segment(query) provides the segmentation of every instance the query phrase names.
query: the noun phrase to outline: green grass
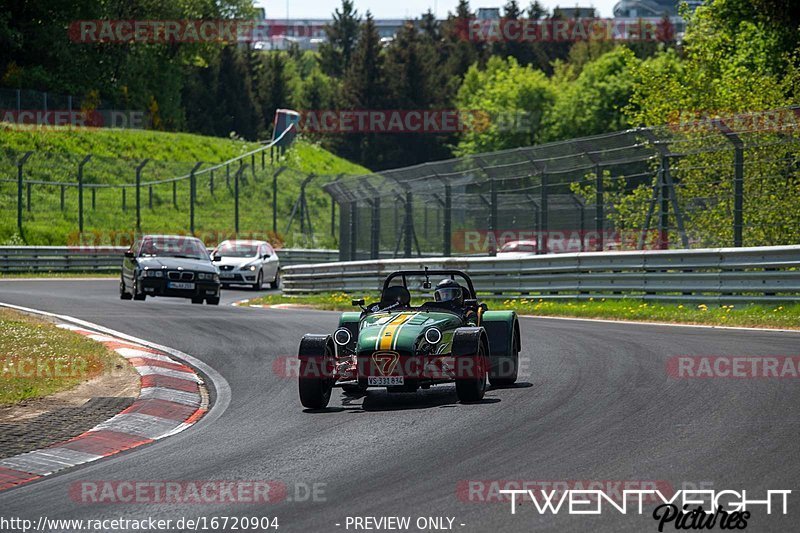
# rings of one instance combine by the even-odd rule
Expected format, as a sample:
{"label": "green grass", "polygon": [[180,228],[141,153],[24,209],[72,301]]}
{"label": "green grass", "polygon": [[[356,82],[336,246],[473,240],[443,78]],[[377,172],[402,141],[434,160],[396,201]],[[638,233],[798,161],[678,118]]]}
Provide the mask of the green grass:
{"label": "green grass", "polygon": [[[701,304],[654,303],[633,299],[618,300],[554,301],[530,298],[524,299],[491,300],[487,302],[490,309],[501,309],[516,310],[519,314],[543,316],[588,318],[636,321],[645,321],[723,326],[756,327],[791,329],[800,329],[800,304],[786,305],[759,305],[753,304],[716,306]],[[250,305],[300,304],[322,309],[342,311],[353,310],[351,299],[364,297],[368,301],[376,300],[376,295],[333,293],[302,296],[269,295],[250,301]]]}
{"label": "green grass", "polygon": [[[24,166],[26,179],[76,183],[78,165],[87,153],[94,155],[84,168],[84,182],[100,184],[135,183],[135,166],[145,158],[151,159],[142,172],[142,182],[187,175],[196,161],[204,161],[207,167],[251,151],[261,145],[236,140],[188,134],[130,130],[47,128],[21,128],[0,124],[0,179],[15,179],[16,161],[27,150],[37,150]],[[240,183],[239,230],[241,236],[258,235],[289,246],[334,247],[336,243],[330,227],[330,198],[319,186],[341,174],[362,174],[366,170],[301,139],[271,167],[268,153],[262,170],[260,155],[255,158],[256,170],[248,167]],[[23,212],[24,242],[34,245],[59,245],[84,243],[126,245],[135,229],[135,189],[127,189],[124,211],[121,189],[97,189],[94,210],[90,189],[84,191],[84,234],[79,236],[77,188],[67,187],[62,211],[59,186],[33,185],[31,189],[31,210]],[[210,245],[234,235],[234,176],[238,164],[231,167],[229,177],[224,169],[215,172],[213,195],[208,172],[198,176],[194,231]],[[141,189],[142,231],[146,233],[189,233],[189,179],[177,183],[175,206],[172,183],[153,186],[152,209],[148,186]],[[0,183],[0,244],[15,244],[17,193],[16,183]],[[300,183],[310,173],[319,175],[307,189],[307,200],[315,232],[315,241],[310,241],[299,234],[299,219],[286,231],[291,213],[300,191]],[[272,175],[278,167],[290,168],[278,178],[278,235],[272,235]]]}
{"label": "green grass", "polygon": [[15,403],[23,400],[45,396],[71,388],[104,372],[110,372],[121,361],[120,357],[102,344],[70,331],[58,328],[52,323],[7,309],[0,309],[0,399],[0,405]]}

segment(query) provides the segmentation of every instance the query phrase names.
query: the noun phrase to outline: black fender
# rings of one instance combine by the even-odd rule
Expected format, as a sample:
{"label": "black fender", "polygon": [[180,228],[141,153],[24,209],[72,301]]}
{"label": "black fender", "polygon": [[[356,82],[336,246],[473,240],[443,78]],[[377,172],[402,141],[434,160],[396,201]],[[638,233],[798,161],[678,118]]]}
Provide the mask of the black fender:
{"label": "black fender", "polygon": [[326,353],[332,355],[336,353],[334,343],[330,335],[306,334],[301,340],[298,352],[298,357],[300,360],[300,379],[318,379],[331,378],[333,374],[332,361],[326,361]]}
{"label": "black fender", "polygon": [[[456,366],[455,371],[455,376],[456,380],[468,378],[475,378],[475,369],[482,369],[488,363],[490,355],[488,338],[483,327],[461,327],[454,330],[451,352]],[[488,360],[480,362],[474,359],[482,345],[483,352]]]}

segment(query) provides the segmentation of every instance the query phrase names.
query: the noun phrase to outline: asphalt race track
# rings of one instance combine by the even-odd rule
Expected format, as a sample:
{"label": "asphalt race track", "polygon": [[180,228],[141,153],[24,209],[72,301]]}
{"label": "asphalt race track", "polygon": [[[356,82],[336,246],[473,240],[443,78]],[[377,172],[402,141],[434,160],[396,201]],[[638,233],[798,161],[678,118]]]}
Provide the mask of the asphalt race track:
{"label": "asphalt race track", "polygon": [[[346,516],[455,517],[455,531],[658,531],[650,513],[625,515],[605,509],[602,516],[539,515],[529,504],[510,514],[510,504],[461,501],[456,490],[465,480],[661,480],[676,488],[702,486],[719,490],[746,490],[753,497],[763,497],[766,490],[800,490],[800,387],[797,379],[671,379],[666,373],[666,360],[675,355],[800,355],[800,334],[534,319],[522,319],[523,364],[527,365],[516,388],[490,391],[481,405],[459,405],[452,386],[394,396],[377,391],[351,399],[336,390],[328,412],[304,412],[299,404],[296,381],[274,374],[272,363],[276,357],[294,355],[304,332],[332,332],[337,325],[336,313],[301,310],[268,310],[230,307],[232,301],[253,296],[247,291],[225,291],[220,307],[198,306],[179,300],[119,301],[116,281],[5,281],[0,281],[0,301],[72,316],[191,354],[221,373],[231,387],[230,403],[224,411],[171,438],[0,494],[0,509],[4,516],[64,518],[173,518],[205,516],[278,516],[281,531],[310,533],[344,530]],[[83,480],[276,480],[287,484],[291,500],[298,484],[325,483],[321,501],[286,501],[265,505],[76,504],[67,494],[71,483]],[[789,515],[754,510],[748,531],[797,531],[800,502],[796,491],[789,498]]]}

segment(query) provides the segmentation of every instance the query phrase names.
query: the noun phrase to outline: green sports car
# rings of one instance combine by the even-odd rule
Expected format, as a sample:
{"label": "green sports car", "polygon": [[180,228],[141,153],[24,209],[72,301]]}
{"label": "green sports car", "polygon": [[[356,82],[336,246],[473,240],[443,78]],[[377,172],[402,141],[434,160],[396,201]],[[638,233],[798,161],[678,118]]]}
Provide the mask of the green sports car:
{"label": "green sports car", "polygon": [[[518,317],[514,311],[489,311],[486,304],[478,301],[471,278],[460,270],[426,270],[406,270],[393,272],[385,280],[379,302],[366,306],[364,300],[354,300],[352,305],[360,307],[361,312],[346,312],[341,315],[338,329],[331,335],[308,334],[303,337],[299,350],[299,392],[302,405],[307,408],[322,409],[328,405],[333,387],[338,386],[352,393],[363,392],[372,387],[384,387],[390,392],[414,392],[437,384],[454,383],[459,402],[476,402],[483,399],[488,383],[494,386],[510,386],[516,382],[519,368],[520,334]],[[431,276],[442,278],[435,288],[433,301],[428,301],[417,307],[412,306],[409,287],[431,289]]]}

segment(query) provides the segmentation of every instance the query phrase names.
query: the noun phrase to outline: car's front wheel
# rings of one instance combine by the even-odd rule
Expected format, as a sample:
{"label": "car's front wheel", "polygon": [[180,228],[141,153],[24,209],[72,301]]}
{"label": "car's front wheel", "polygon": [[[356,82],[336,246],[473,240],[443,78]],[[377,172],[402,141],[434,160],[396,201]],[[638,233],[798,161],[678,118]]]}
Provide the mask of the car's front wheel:
{"label": "car's front wheel", "polygon": [[125,290],[125,285],[123,280],[121,278],[120,283],[120,299],[123,300],[130,300],[132,299],[132,295]]}
{"label": "car's front wheel", "polygon": [[220,297],[209,297],[207,298],[206,299],[206,303],[209,305],[219,305],[220,301]]}
{"label": "car's front wheel", "polygon": [[459,328],[454,336],[452,349],[456,367],[455,380],[457,396],[460,402],[465,403],[479,402],[483,399],[488,385],[488,370],[489,366],[488,353],[484,339],[477,328]]}
{"label": "car's front wheel", "polygon": [[140,292],[139,289],[138,285],[135,281],[133,287],[133,297],[132,295],[133,300],[138,301],[144,301],[146,298],[146,294]]}
{"label": "car's front wheel", "polygon": [[333,347],[330,337],[325,335],[305,335],[301,342],[298,356],[300,360],[299,393],[301,403],[305,408],[314,409],[324,409],[329,403],[335,379],[333,375],[333,364],[334,354]]}
{"label": "car's front wheel", "polygon": [[256,282],[252,287],[253,290],[260,290],[263,286],[263,273],[260,269],[257,276]]}

